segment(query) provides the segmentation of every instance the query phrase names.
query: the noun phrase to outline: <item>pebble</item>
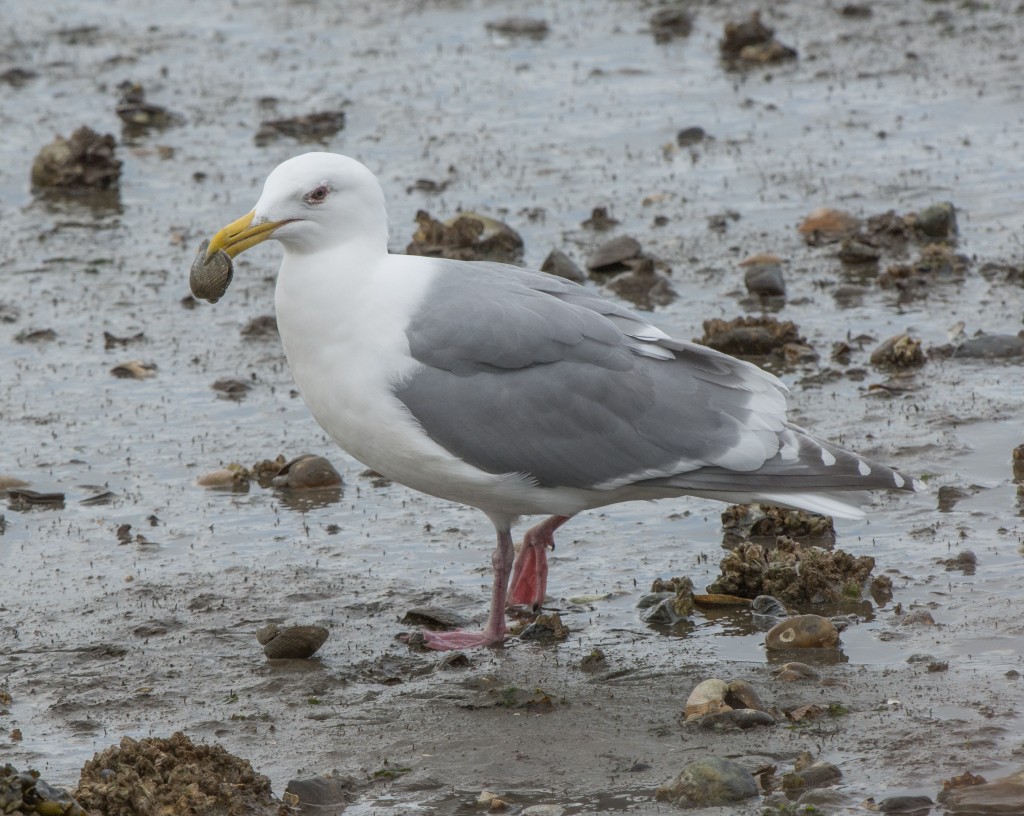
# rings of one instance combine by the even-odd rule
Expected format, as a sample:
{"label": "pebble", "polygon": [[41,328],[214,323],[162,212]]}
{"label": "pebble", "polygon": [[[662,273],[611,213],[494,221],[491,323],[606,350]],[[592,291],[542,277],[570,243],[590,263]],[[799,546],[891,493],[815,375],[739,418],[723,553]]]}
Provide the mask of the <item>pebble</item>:
{"label": "pebble", "polygon": [[441,607],[430,606],[411,607],[399,623],[410,625],[434,627],[440,629],[453,629],[465,627],[467,623],[466,619],[456,613]]}
{"label": "pebble", "polygon": [[314,489],[330,487],[337,487],[343,484],[342,476],[327,459],[323,457],[307,453],[299,456],[284,465],[279,472],[271,481],[273,487],[295,490]]}
{"label": "pebble", "polygon": [[911,816],[922,811],[927,814],[935,803],[930,797],[922,795],[900,795],[888,797],[872,805],[870,809],[882,813],[907,814]]}
{"label": "pebble", "polygon": [[149,363],[139,360],[132,360],[114,366],[109,372],[114,376],[120,378],[145,379],[154,376],[158,366],[154,363]]}
{"label": "pebble", "polygon": [[640,244],[636,239],[629,236],[618,236],[603,244],[594,251],[586,263],[586,267],[592,274],[603,275],[615,274],[627,270],[625,262],[640,257],[642,249]]}
{"label": "pebble", "polygon": [[689,147],[700,143],[709,138],[708,135],[702,127],[696,126],[691,126],[678,131],[676,135],[676,141],[678,146],[683,147]]}
{"label": "pebble", "polygon": [[706,807],[736,803],[757,796],[758,788],[754,777],[744,766],[730,760],[711,756],[690,763],[683,767],[676,779],[657,788],[655,795],[656,800],[669,802],[679,807]]}
{"label": "pebble", "polygon": [[919,212],[913,218],[914,227],[928,237],[944,239],[955,235],[958,229],[955,206],[950,202],[943,202],[929,206]]}
{"label": "pebble", "polygon": [[837,782],[842,778],[842,774],[838,767],[833,764],[823,760],[810,761],[806,754],[802,754],[798,759],[794,771],[783,775],[781,780],[783,790],[790,793],[810,788],[826,787]]}
{"label": "pebble", "polygon": [[631,270],[617,275],[607,283],[607,288],[620,297],[629,301],[639,309],[650,311],[656,306],[664,306],[673,302],[678,296],[666,278],[655,271],[653,259],[647,258],[640,258],[630,262]]}
{"label": "pebble", "polygon": [[693,19],[689,12],[676,6],[669,6],[656,10],[649,19],[650,28],[656,42],[663,43],[678,37],[686,37],[691,33],[693,26]]}
{"label": "pebble", "polygon": [[464,212],[441,223],[421,209],[415,216],[418,227],[411,242],[406,248],[406,254],[433,257],[442,257],[460,260],[491,261],[506,263],[519,263],[522,259],[524,245],[521,236],[509,226],[488,216],[471,212]]}
{"label": "pebble", "polygon": [[745,730],[756,727],[777,725],[775,718],[767,712],[753,709],[736,709],[708,715],[700,719],[699,723],[702,728],[719,731],[736,729]]}
{"label": "pebble", "polygon": [[777,256],[769,254],[758,254],[747,258],[739,264],[744,270],[744,282],[747,289],[751,294],[763,297],[785,297],[786,289],[782,269],[782,260]]}
{"label": "pebble", "polygon": [[264,652],[268,659],[306,659],[312,657],[328,639],[330,633],[325,627],[309,625],[282,627],[272,623],[257,630],[256,637],[260,644],[264,646]]}
{"label": "pebble", "polygon": [[541,271],[581,284],[585,279],[585,275],[582,269],[567,255],[559,249],[553,249],[541,265]]}
{"label": "pebble", "polygon": [[303,779],[292,779],[286,784],[285,792],[295,797],[295,803],[304,812],[311,809],[334,813],[339,812],[358,798],[360,788],[364,786],[352,777],[338,777],[331,774]]}
{"label": "pebble", "polygon": [[809,245],[816,246],[833,243],[837,243],[857,232],[861,225],[861,219],[847,212],[831,208],[818,208],[809,213],[798,227],[798,231]]}
{"label": "pebble", "polygon": [[551,641],[565,641],[571,632],[562,622],[558,613],[538,615],[520,634],[520,638],[524,640]]}
{"label": "pebble", "polygon": [[534,18],[513,16],[484,23],[487,30],[509,36],[519,36],[534,39],[541,39],[547,36],[550,30],[547,22],[541,18]]}
{"label": "pebble", "polygon": [[765,636],[765,644],[768,649],[822,648],[835,648],[840,644],[839,634],[834,624],[826,618],[816,615],[799,615],[780,622],[773,627]]}

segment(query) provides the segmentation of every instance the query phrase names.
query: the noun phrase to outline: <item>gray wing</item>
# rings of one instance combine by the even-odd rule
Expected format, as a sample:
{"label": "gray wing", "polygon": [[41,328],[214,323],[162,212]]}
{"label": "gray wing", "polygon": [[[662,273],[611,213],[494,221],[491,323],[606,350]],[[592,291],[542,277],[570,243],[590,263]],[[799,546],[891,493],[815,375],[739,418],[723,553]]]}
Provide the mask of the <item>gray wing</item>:
{"label": "gray wing", "polygon": [[753,472],[780,453],[780,435],[786,427],[784,387],[772,376],[751,365],[698,345],[673,340],[638,316],[568,281],[499,264],[466,264],[439,260],[439,273],[406,331],[411,353],[421,366],[395,387],[396,395],[434,441],[470,464],[490,473],[525,473],[542,486],[608,489],[645,480],[666,480],[707,468],[724,473]]}

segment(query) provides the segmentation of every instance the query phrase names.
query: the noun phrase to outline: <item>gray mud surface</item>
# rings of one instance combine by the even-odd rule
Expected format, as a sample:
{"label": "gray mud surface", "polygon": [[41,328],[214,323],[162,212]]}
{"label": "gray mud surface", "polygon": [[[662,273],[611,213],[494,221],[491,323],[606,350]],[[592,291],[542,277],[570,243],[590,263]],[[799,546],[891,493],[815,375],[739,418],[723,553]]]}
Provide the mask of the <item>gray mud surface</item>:
{"label": "gray mud surface", "polygon": [[[73,789],[84,760],[122,739],[185,733],[250,760],[280,795],[289,779],[336,771],[367,783],[348,813],[471,812],[484,788],[518,804],[554,803],[572,812],[669,812],[652,794],[688,761],[713,754],[788,770],[801,750],[839,766],[844,799],[825,812],[856,813],[865,797],[937,793],[943,780],[967,770],[997,779],[1024,765],[1024,570],[1021,510],[1009,452],[1024,441],[1022,362],[933,357],[906,378],[869,365],[871,349],[901,331],[937,347],[957,331],[1016,335],[1024,312],[1021,13],[1012,3],[872,2],[870,16],[842,15],[840,4],[773,3],[764,16],[799,59],[736,72],[718,59],[723,23],[749,16],[749,3],[695,3],[692,34],[657,43],[646,22],[655,8],[639,2],[561,0],[513,7],[549,23],[547,37],[519,37],[485,25],[514,10],[497,2],[339,4],[258,0],[236,4],[12,0],[0,26],[0,315],[0,474],[66,497],[61,506],[0,505],[0,685],[13,699],[0,718],[0,758]],[[838,547],[873,558],[895,585],[891,603],[854,605],[838,659],[815,662],[823,682],[782,684],[746,613],[695,613],[691,626],[662,631],[641,623],[635,602],[655,577],[690,576],[699,592],[718,575],[721,505],[699,500],[612,507],[564,527],[551,563],[550,602],[571,630],[569,641],[545,647],[514,639],[453,669],[396,641],[406,608],[431,603],[481,621],[488,595],[492,527],[480,513],[372,481],[318,429],[294,391],[277,338],[241,335],[250,320],[270,313],[279,249],[271,243],[243,256],[219,305],[182,303],[197,243],[251,208],[267,173],[281,160],[310,148],[353,154],[382,178],[397,252],[409,242],[419,208],[445,219],[465,208],[501,218],[522,234],[532,267],[558,247],[579,263],[608,236],[628,233],[668,266],[679,300],[656,311],[658,325],[682,338],[700,337],[702,320],[761,313],[744,298],[742,259],[765,251],[782,257],[789,298],[776,316],[794,322],[820,358],[777,370],[792,390],[793,417],[818,433],[928,479],[929,494],[877,497],[867,522],[837,522]],[[835,246],[807,247],[795,228],[810,210],[829,205],[860,215],[913,212],[943,200],[955,204],[967,273],[907,297],[838,262]],[[30,161],[43,145],[83,124],[118,138],[120,193],[79,197],[32,194]],[[749,679],[769,705],[834,704],[835,717],[724,734],[681,725],[682,706],[694,684],[713,677]],[[306,452],[328,456],[346,480],[337,500],[307,501],[253,484],[247,493],[202,489],[196,477],[222,467]],[[332,636],[313,660],[268,663],[253,633],[268,622],[326,625]],[[181,118],[166,128],[124,135],[114,108],[124,79]],[[255,140],[262,121],[342,109],[345,128],[315,145],[283,135]],[[156,365],[149,378],[114,378],[109,370],[131,359]],[[621,223],[600,234],[579,226],[600,205]],[[250,385],[241,399],[227,399],[211,385],[226,378]],[[700,125],[713,139],[679,148],[676,132]],[[978,556],[973,574],[940,563],[967,549]],[[935,625],[901,626],[901,611],[928,609]],[[608,665],[588,673],[579,662],[600,647]],[[829,359],[838,341],[852,345],[848,363]],[[964,494],[939,510],[939,487]],[[718,812],[758,813],[756,801]],[[431,193],[417,179],[450,183]]]}

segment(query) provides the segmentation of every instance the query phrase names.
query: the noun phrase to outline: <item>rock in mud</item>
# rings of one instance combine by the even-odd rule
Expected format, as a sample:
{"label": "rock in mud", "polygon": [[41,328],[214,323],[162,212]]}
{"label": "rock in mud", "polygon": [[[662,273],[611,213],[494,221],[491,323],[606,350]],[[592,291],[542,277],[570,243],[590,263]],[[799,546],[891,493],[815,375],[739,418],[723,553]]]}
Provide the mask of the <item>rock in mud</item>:
{"label": "rock in mud", "polygon": [[15,341],[21,343],[44,343],[51,342],[57,339],[57,333],[51,329],[26,329],[15,335]]}
{"label": "rock in mud", "polygon": [[244,338],[252,340],[271,338],[276,339],[279,335],[276,318],[276,315],[262,315],[251,319],[243,328],[240,333]]}
{"label": "rock in mud", "polygon": [[53,142],[43,148],[34,159],[31,172],[32,186],[39,188],[56,188],[68,190],[113,189],[118,188],[122,162],[115,157],[115,140],[111,134],[102,135],[83,125],[68,138],[57,136]]}
{"label": "rock in mud", "polygon": [[985,359],[989,360],[1004,359],[1014,359],[1024,356],[1024,332],[1018,335],[1000,334],[978,334],[954,345],[946,345],[935,347],[929,350],[929,354],[939,357],[958,359]]}
{"label": "rock in mud", "polygon": [[115,111],[123,123],[125,135],[139,135],[151,130],[163,129],[180,124],[184,121],[182,117],[158,105],[146,102],[144,88],[140,83],[125,81],[118,85],[120,97]]}
{"label": "rock in mud", "polygon": [[805,751],[797,759],[794,766],[794,771],[783,775],[782,780],[782,789],[788,793],[793,793],[811,788],[826,787],[836,783],[842,778],[842,774],[838,767],[824,760],[815,760]]}
{"label": "rock in mud", "polygon": [[619,224],[618,220],[610,216],[606,207],[594,207],[590,217],[581,223],[582,227],[596,231],[606,231]]}
{"label": "rock in mud", "polygon": [[594,251],[586,263],[587,270],[594,276],[604,276],[618,274],[629,269],[627,262],[631,261],[640,257],[642,250],[640,243],[634,238],[627,236],[619,236],[604,243]]}
{"label": "rock in mud", "polygon": [[710,138],[704,129],[699,126],[691,126],[679,130],[676,135],[676,142],[679,147],[690,147],[700,143]]}
{"label": "rock in mud", "polygon": [[510,17],[486,22],[485,26],[487,30],[507,36],[516,37],[524,37],[536,40],[544,39],[550,32],[548,23],[543,18],[515,17]]}
{"label": "rock in mud", "polygon": [[857,232],[861,226],[861,219],[847,212],[831,208],[818,208],[807,215],[803,222],[799,225],[798,231],[809,246],[818,246],[839,242]]}
{"label": "rock in mud", "polygon": [[769,595],[758,595],[751,602],[751,610],[753,615],[768,618],[773,618],[782,619],[790,616],[789,612],[781,601]]}
{"label": "rock in mud", "polygon": [[782,621],[774,626],[765,636],[765,645],[770,650],[814,648],[836,648],[840,641],[839,634],[832,622],[826,618],[816,615],[800,615]]}
{"label": "rock in mud", "polygon": [[606,285],[608,290],[642,310],[650,311],[656,306],[665,306],[676,300],[678,296],[666,277],[655,271],[654,261],[649,258],[640,258],[629,263],[633,270],[614,276]]}
{"label": "rock in mud", "polygon": [[1011,467],[1014,481],[1024,481],[1024,443],[1014,448],[1011,454]]}
{"label": "rock in mud", "polygon": [[241,401],[248,393],[252,387],[250,383],[243,380],[231,378],[226,378],[215,381],[210,388],[216,392],[218,397],[234,401]]}
{"label": "rock in mud", "polygon": [[677,37],[686,37],[691,33],[693,26],[693,19],[689,12],[682,8],[671,6],[656,10],[650,18],[649,23],[655,42],[662,43],[668,42]]}
{"label": "rock in mud", "polygon": [[657,788],[655,796],[656,800],[668,802],[682,808],[718,806],[740,802],[758,795],[758,787],[752,774],[740,764],[726,759],[712,756],[686,764],[676,779]]}
{"label": "rock in mud", "polygon": [[571,632],[562,622],[558,613],[539,614],[520,634],[520,639],[538,641],[565,641]]}
{"label": "rock in mud", "polygon": [[299,116],[262,122],[254,138],[255,143],[259,146],[264,146],[282,137],[287,137],[303,143],[317,142],[324,143],[345,127],[346,117],[344,111],[331,111],[317,112]]}
{"label": "rock in mud", "polygon": [[301,454],[285,464],[272,479],[271,483],[273,487],[294,490],[302,490],[340,487],[343,483],[341,475],[326,458],[311,454]]}
{"label": "rock in mud", "polygon": [[889,338],[874,350],[870,357],[871,364],[880,368],[917,368],[925,365],[926,357],[921,346],[921,340],[915,339],[905,333],[903,333]]}
{"label": "rock in mud", "polygon": [[730,21],[725,24],[723,38],[719,43],[720,52],[724,60],[735,67],[739,67],[743,65],[768,64],[786,61],[797,58],[797,52],[792,48],[777,41],[774,36],[774,29],[761,22],[759,11],[754,11],[747,20],[739,22]]}
{"label": "rock in mud", "polygon": [[927,295],[932,286],[941,283],[957,283],[963,280],[972,262],[967,256],[953,252],[949,247],[941,244],[931,244],[922,248],[918,259],[909,264],[895,264],[888,267],[878,278],[878,285],[884,289],[896,289],[903,297],[910,298]]}
{"label": "rock in mud", "polygon": [[760,317],[746,316],[729,321],[716,318],[703,321],[704,335],[697,342],[728,354],[741,357],[762,357],[775,353],[781,353],[787,346],[794,345],[806,346],[806,340],[801,337],[795,324],[791,321],[779,321],[770,317]]}
{"label": "rock in mud", "polygon": [[515,263],[521,262],[523,253],[523,242],[519,234],[505,224],[490,217],[470,212],[463,213],[443,223],[421,210],[415,215],[419,227],[406,249],[406,254],[433,257],[441,257],[462,260],[476,260]]}
{"label": "rock in mud", "polygon": [[310,812],[328,814],[339,813],[358,798],[360,791],[366,786],[352,777],[343,777],[326,774],[322,776],[300,779],[293,779],[288,782],[285,789],[284,801],[290,805],[297,806],[302,813]]}
{"label": "rock in mud", "polygon": [[259,629],[256,634],[257,640],[264,647],[263,651],[268,659],[308,659],[317,652],[329,637],[329,631],[322,626],[305,625],[281,627],[273,623]]}
{"label": "rock in mud", "polygon": [[877,264],[881,257],[882,253],[881,249],[862,236],[852,236],[843,238],[837,256],[842,263],[852,266],[868,264]]}
{"label": "rock in mud", "polygon": [[[87,816],[86,811],[66,790],[48,784],[40,778],[40,773],[35,770],[19,772],[11,764],[6,764],[0,768],[0,813],[46,816]],[[11,738],[14,739],[15,728],[11,733]]]}
{"label": "rock in mud", "polygon": [[148,738],[137,741],[125,736],[118,746],[112,746],[84,764],[75,797],[84,809],[100,813],[139,816],[161,816],[165,814],[189,814],[193,816],[276,816],[283,813],[280,802],[272,795],[269,778],[255,772],[248,761],[232,755],[219,745],[197,745],[179,731],[169,738]]}
{"label": "rock in mud", "polygon": [[908,816],[929,816],[931,809],[935,804],[930,797],[921,795],[904,795],[887,797],[876,803],[869,804],[871,810],[886,814],[904,814]]}
{"label": "rock in mud", "polygon": [[740,267],[744,269],[744,283],[749,293],[760,297],[785,297],[786,289],[782,269],[782,259],[772,254],[758,254],[749,257],[740,263]]}
{"label": "rock in mud", "polygon": [[911,216],[911,222],[916,230],[928,238],[947,239],[955,237],[958,231],[955,206],[950,202],[943,202],[930,206]]}
{"label": "rock in mud", "polygon": [[155,376],[157,365],[154,363],[149,363],[139,360],[132,360],[118,365],[112,368],[110,372],[114,377],[125,379],[146,379]]}
{"label": "rock in mud", "polygon": [[583,271],[561,250],[553,249],[541,265],[541,271],[581,284],[585,279]]}

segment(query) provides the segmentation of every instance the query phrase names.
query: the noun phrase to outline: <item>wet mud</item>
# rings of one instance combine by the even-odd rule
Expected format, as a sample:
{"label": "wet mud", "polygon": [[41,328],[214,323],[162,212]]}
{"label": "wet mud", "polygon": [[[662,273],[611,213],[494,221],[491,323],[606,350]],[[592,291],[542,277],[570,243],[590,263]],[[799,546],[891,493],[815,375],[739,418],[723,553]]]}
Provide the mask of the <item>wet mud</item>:
{"label": "wet mud", "polygon": [[[345,4],[269,3],[195,8],[141,0],[111,13],[104,2],[22,4],[0,32],[0,337],[0,570],[0,759],[73,793],[86,762],[124,740],[187,738],[244,760],[283,803],[311,797],[346,813],[467,813],[505,801],[508,813],[667,812],[656,796],[691,766],[738,773],[733,814],[799,800],[832,814],[862,813],[865,801],[936,802],[931,812],[1011,800],[1020,790],[1024,696],[1024,494],[1011,452],[1024,442],[1021,318],[1024,308],[1019,11],[1002,4],[927,2],[764,6],[694,3],[683,14],[637,2],[534,2],[520,9],[490,2]],[[654,310],[657,324],[679,338],[701,337],[704,325],[794,325],[800,342],[765,361],[791,388],[792,419],[821,435],[926,480],[929,493],[876,497],[866,521],[837,521],[827,537],[891,582],[891,593],[791,609],[842,624],[836,648],[767,650],[764,635],[778,621],[742,605],[697,604],[673,625],[643,621],[637,603],[655,578],[686,577],[699,597],[717,579],[736,532],[722,527],[723,506],[698,499],[603,508],[567,524],[550,559],[549,637],[451,656],[422,652],[395,637],[421,625],[401,622],[409,609],[439,608],[433,619],[481,622],[488,595],[492,529],[481,513],[415,494],[372,473],[337,450],[310,418],[291,382],[270,314],[279,249],[268,244],[237,259],[230,288],[215,307],[191,297],[188,274],[200,242],[251,208],[270,168],[308,148],[350,153],[378,172],[388,198],[393,252],[412,243],[428,211],[436,253],[461,212],[485,214],[521,237],[523,262],[536,268],[557,249],[579,276],[602,246],[619,239],[618,267],[586,284]],[[99,136],[104,169],[87,188],[33,184],[33,157],[84,126]],[[766,710],[707,726],[685,723],[686,698],[703,680],[750,682]],[[307,453],[326,458],[340,478],[323,494],[240,475],[236,463],[289,462]],[[310,658],[269,659],[255,632],[271,625],[327,637]],[[844,213],[800,230],[809,215],[823,208]]]}

